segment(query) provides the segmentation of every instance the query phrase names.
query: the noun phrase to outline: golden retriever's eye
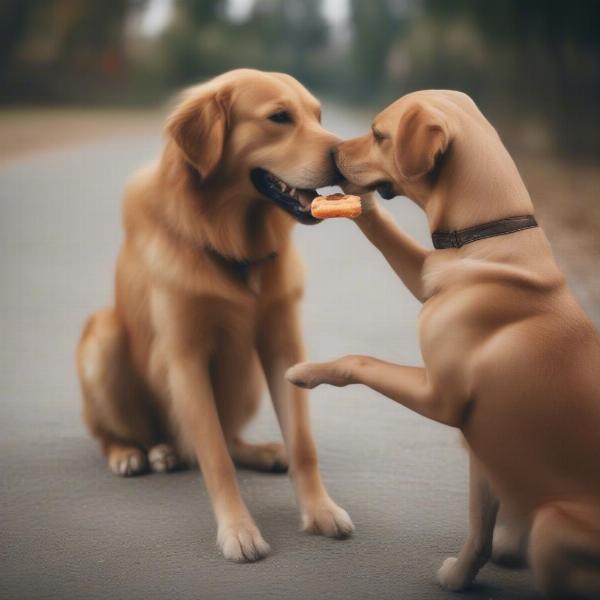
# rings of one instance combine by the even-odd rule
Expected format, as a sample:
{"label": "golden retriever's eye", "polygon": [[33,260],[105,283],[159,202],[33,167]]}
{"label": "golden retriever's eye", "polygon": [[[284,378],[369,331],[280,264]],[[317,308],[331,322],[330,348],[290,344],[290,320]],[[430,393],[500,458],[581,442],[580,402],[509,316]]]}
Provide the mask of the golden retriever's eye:
{"label": "golden retriever's eye", "polygon": [[293,120],[289,112],[285,111],[279,111],[269,116],[268,119],[276,123],[287,124],[293,123]]}

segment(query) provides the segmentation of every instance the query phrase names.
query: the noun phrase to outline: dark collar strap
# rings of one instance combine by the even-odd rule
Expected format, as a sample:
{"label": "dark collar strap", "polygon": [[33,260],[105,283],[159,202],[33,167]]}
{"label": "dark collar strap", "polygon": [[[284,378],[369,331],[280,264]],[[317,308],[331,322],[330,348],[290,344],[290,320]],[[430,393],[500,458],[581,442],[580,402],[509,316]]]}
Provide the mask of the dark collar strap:
{"label": "dark collar strap", "polygon": [[258,259],[244,259],[240,260],[228,257],[220,253],[210,246],[205,246],[205,252],[210,256],[219,264],[232,274],[237,279],[245,285],[248,285],[249,273],[251,268],[274,259],[279,255],[276,251],[272,252],[265,256]]}
{"label": "dark collar strap", "polygon": [[465,229],[453,231],[436,231],[432,233],[433,246],[437,249],[458,248],[481,239],[513,233],[522,230],[537,227],[538,223],[533,215],[511,217],[474,226]]}

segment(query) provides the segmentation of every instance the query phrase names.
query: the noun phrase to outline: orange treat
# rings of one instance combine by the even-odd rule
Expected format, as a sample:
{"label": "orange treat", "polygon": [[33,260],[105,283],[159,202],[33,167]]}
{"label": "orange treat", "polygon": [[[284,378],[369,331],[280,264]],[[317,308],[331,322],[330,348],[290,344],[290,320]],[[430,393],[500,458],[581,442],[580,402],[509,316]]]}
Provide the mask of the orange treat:
{"label": "orange treat", "polygon": [[347,195],[339,193],[326,196],[318,196],[312,201],[311,208],[311,213],[315,218],[322,219],[342,217],[355,218],[361,214],[362,210],[360,197],[353,195]]}

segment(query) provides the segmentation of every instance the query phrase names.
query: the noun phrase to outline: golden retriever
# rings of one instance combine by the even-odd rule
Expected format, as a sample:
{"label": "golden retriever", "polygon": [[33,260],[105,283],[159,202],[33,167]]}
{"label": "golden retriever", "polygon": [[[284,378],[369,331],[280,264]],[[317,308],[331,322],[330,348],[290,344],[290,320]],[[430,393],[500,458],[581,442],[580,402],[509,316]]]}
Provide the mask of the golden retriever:
{"label": "golden retriever", "polygon": [[[365,356],[349,356],[327,363],[304,363],[289,370],[288,377],[300,386],[365,384],[418,413],[461,430],[471,451],[470,532],[458,557],[445,560],[437,576],[442,586],[456,591],[467,587],[490,556],[499,501],[518,526],[511,531],[530,530],[525,545],[537,588],[551,598],[600,599],[600,337],[567,288],[542,230],[534,225],[530,196],[499,136],[468,96],[453,91],[427,91],[408,94],[377,115],[370,133],[337,146],[337,166],[352,185],[377,190],[386,198],[405,194],[425,211],[434,238],[450,240],[443,249],[429,251],[410,239],[369,195],[364,197],[365,211],[357,223],[413,294],[423,303],[419,325],[424,368],[396,365]],[[498,555],[519,547],[519,535],[513,537],[505,531],[498,539]],[[510,219],[487,228],[480,225]]]}
{"label": "golden retriever", "polygon": [[[335,537],[348,536],[354,528],[348,514],[330,499],[320,477],[315,446],[310,429],[306,395],[284,379],[285,370],[303,357],[298,307],[303,291],[302,264],[290,237],[294,222],[315,223],[309,208],[317,187],[333,183],[338,175],[330,149],[340,140],[320,126],[320,103],[290,75],[238,69],[188,90],[167,121],[165,150],[158,161],[135,175],[126,189],[123,209],[125,237],[117,262],[115,305],[93,314],[85,326],[77,352],[77,365],[83,394],[85,422],[102,447],[112,471],[121,476],[175,469],[181,460],[199,462],[218,524],[217,543],[225,557],[236,561],[255,561],[270,552],[240,495],[233,464],[265,471],[284,471],[289,466],[305,530]],[[250,444],[241,437],[240,432],[256,411],[266,381],[286,443]]]}

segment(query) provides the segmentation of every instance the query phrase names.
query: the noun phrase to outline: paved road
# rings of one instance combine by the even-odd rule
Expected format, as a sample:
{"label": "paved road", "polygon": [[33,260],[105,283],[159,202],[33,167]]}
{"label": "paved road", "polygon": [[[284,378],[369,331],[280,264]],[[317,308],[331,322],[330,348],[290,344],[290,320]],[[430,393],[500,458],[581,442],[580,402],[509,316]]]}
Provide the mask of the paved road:
{"label": "paved road", "polygon": [[[126,177],[136,166],[157,154],[160,138],[151,132],[89,143],[0,165],[0,499],[0,599],[21,600],[85,598],[176,599],[389,598],[405,600],[456,598],[438,588],[433,575],[443,558],[458,550],[466,532],[466,458],[452,430],[420,418],[362,388],[318,389],[312,395],[313,419],[326,482],[332,495],[351,513],[357,528],[354,538],[342,542],[304,535],[298,531],[298,519],[288,478],[240,471],[241,489],[274,553],[267,560],[255,565],[232,565],[219,557],[214,546],[215,528],[200,474],[194,471],[124,480],[111,475],[81,424],[79,393],[74,372],[73,351],[85,315],[111,300],[113,265],[120,239],[119,197]],[[295,236],[307,263],[308,283],[304,319],[309,356],[317,360],[349,352],[364,352],[411,364],[420,364],[416,333],[417,304],[350,222],[330,222],[315,228],[297,227]],[[529,574],[486,567],[469,599],[533,599]],[[396,199],[391,207],[399,221],[420,240],[427,241],[424,218],[406,200]],[[328,126],[344,137],[366,128],[364,117],[330,107]],[[249,435],[256,440],[279,437],[271,409],[267,401]]]}

